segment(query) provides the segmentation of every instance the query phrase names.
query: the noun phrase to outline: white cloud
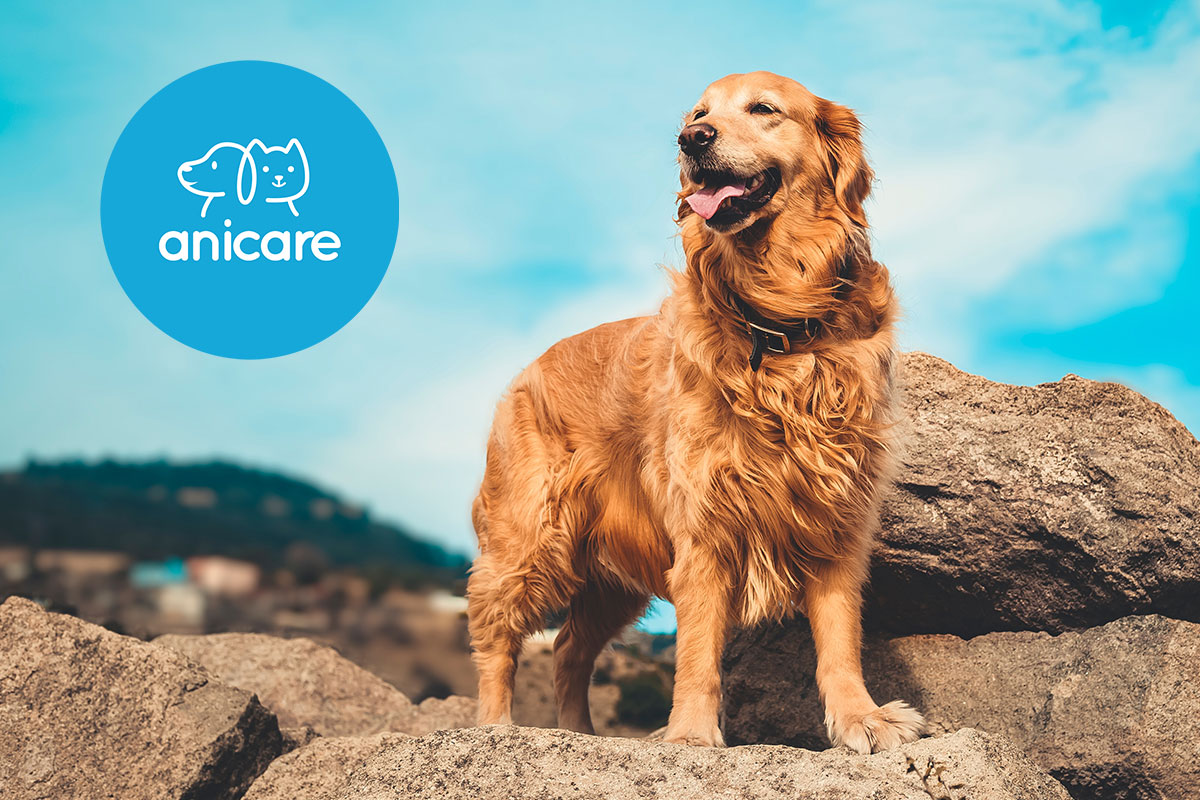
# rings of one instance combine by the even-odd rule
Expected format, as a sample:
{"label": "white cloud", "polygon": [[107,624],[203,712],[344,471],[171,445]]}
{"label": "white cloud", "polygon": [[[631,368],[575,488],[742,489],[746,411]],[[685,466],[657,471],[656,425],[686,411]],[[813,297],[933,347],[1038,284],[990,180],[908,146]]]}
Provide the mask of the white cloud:
{"label": "white cloud", "polygon": [[[959,63],[961,70],[947,75],[942,64],[931,64],[931,74],[903,70],[878,88],[888,96],[867,103],[875,112],[870,119],[879,181],[873,216],[878,251],[904,285],[921,294],[943,293],[937,304],[942,313],[961,314],[1023,273],[1057,269],[1045,256],[1059,245],[1138,220],[1121,248],[1143,255],[1135,272],[1129,258],[1096,258],[1089,275],[1059,274],[1058,292],[1069,291],[1075,315],[1095,314],[1129,303],[1129,291],[1164,283],[1175,269],[1184,231],[1162,219],[1171,192],[1178,189],[1180,170],[1191,166],[1200,152],[1200,42],[1195,36],[1195,14],[1183,10],[1145,50],[1100,33],[1092,14],[1063,14],[1061,38],[1078,40],[1065,52],[1027,54],[1027,37],[1018,36],[992,60],[984,58]],[[985,42],[973,42],[983,51],[995,30],[980,27]],[[959,46],[970,47],[975,31],[966,31]],[[1060,304],[1059,297],[1047,296],[1046,305]],[[970,319],[954,320],[969,332]],[[904,100],[917,97],[911,112]],[[1031,28],[1044,22],[1030,17]]]}

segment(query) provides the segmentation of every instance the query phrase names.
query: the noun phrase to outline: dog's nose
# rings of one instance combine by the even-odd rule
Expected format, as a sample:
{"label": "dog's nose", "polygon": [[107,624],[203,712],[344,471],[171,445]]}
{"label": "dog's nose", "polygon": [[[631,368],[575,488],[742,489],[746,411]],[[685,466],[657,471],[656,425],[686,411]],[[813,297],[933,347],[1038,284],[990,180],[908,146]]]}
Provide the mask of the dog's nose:
{"label": "dog's nose", "polygon": [[697,123],[685,127],[681,132],[678,138],[678,142],[682,151],[689,155],[697,155],[712,143],[717,136],[717,130],[707,123]]}

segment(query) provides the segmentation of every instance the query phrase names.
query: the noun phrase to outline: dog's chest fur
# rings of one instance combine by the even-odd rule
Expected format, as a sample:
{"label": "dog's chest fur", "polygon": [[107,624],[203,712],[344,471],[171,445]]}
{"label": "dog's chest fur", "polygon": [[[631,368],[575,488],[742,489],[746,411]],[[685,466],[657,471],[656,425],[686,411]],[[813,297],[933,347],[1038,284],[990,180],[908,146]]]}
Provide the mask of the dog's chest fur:
{"label": "dog's chest fur", "polygon": [[743,576],[739,607],[743,624],[792,613],[805,578],[816,560],[845,558],[861,549],[859,538],[872,533],[879,489],[890,474],[893,403],[890,337],[864,360],[860,344],[855,358],[809,354],[766,365],[745,383],[722,385],[696,374],[676,383],[678,396],[670,414],[667,446],[672,510],[688,533],[704,541],[716,526],[724,530],[710,539]]}

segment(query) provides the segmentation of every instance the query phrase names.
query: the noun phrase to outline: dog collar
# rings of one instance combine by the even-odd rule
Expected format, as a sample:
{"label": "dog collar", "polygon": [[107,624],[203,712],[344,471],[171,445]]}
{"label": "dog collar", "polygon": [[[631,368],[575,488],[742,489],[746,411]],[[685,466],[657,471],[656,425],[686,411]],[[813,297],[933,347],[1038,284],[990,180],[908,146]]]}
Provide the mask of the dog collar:
{"label": "dog collar", "polygon": [[788,354],[798,345],[811,342],[821,332],[822,322],[818,317],[786,322],[773,320],[761,314],[735,293],[729,292],[729,301],[741,317],[752,342],[752,347],[749,357],[749,366],[753,372],[759,369],[764,353]]}

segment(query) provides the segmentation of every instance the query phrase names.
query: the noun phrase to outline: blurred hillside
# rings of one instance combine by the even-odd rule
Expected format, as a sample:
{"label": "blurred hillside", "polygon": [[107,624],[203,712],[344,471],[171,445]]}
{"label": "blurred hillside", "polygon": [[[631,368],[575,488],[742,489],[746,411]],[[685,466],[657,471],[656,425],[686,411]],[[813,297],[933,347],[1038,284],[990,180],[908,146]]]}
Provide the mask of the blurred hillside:
{"label": "blurred hillside", "polygon": [[[476,677],[469,652],[464,591],[468,559],[371,517],[364,509],[299,479],[229,463],[120,462],[107,460],[92,463],[30,461],[22,469],[0,473],[0,601],[10,594],[33,598],[44,606],[147,640],[166,634],[260,632],[287,638],[301,636],[326,644],[415,699],[475,694]],[[665,723],[673,677],[673,639],[627,630],[624,644],[602,655],[592,693],[597,725],[605,733],[640,735]],[[516,716],[524,724],[551,726],[556,722],[552,678],[552,630],[532,639],[523,653],[517,688]]]}
{"label": "blurred hillside", "polygon": [[403,529],[373,520],[367,511],[300,479],[220,461],[198,463],[83,461],[42,462],[31,460],[20,470],[0,474],[0,544],[25,546],[34,550],[53,549],[119,551],[140,562],[198,555],[219,555],[254,563],[265,571],[288,568],[304,583],[331,568],[351,569],[367,577],[374,586],[452,586],[463,578],[468,562],[465,557],[418,538]]}

